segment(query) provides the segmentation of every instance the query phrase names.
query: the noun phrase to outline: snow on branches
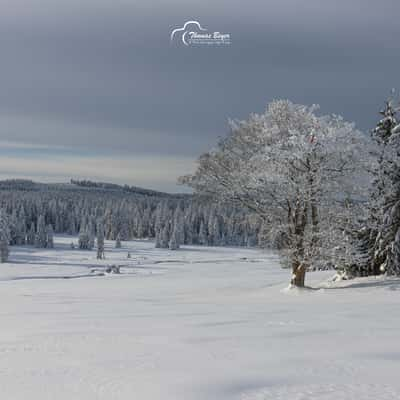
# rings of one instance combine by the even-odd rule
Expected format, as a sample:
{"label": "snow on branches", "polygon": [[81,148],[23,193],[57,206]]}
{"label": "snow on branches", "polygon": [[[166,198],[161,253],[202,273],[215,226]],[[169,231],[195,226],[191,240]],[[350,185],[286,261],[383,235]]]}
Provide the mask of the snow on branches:
{"label": "snow on branches", "polygon": [[364,165],[368,157],[366,138],[355,127],[338,116],[317,116],[317,107],[294,104],[286,100],[277,100],[270,103],[262,115],[252,114],[246,121],[230,121],[230,134],[218,143],[217,148],[201,156],[195,174],[180,179],[200,193],[240,205],[253,211],[284,237],[283,251],[293,273],[292,283],[297,286],[304,286],[305,270],[336,261],[334,248],[343,245],[342,235],[346,235],[348,204],[355,208],[357,203],[362,201],[362,191],[357,183],[363,181]]}

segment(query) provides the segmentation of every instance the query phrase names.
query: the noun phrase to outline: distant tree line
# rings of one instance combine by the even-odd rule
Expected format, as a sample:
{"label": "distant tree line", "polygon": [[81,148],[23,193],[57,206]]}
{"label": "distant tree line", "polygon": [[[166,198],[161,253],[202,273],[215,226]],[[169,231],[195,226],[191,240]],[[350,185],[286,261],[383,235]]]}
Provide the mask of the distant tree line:
{"label": "distant tree line", "polygon": [[148,238],[155,239],[156,247],[176,249],[182,244],[194,244],[218,246],[230,245],[241,246],[257,246],[261,220],[250,213],[233,206],[207,202],[188,195],[149,194],[144,194],[145,189],[134,192],[133,188],[128,191],[119,185],[72,181],[72,185],[38,185],[30,181],[13,180],[0,182],[0,205],[3,221],[5,242],[11,245],[21,245],[25,244],[43,248],[53,248],[53,234],[63,234],[78,235],[78,246],[82,249],[93,249],[100,225],[105,239],[122,241],[139,238]]}

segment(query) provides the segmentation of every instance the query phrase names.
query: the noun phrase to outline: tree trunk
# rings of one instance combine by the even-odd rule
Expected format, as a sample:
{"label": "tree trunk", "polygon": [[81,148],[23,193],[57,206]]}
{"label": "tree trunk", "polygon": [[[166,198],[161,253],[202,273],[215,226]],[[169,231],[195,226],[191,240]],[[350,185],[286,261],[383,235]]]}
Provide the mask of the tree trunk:
{"label": "tree trunk", "polygon": [[305,281],[306,267],[304,264],[297,262],[293,262],[292,271],[292,277],[291,284],[297,287],[304,287],[305,285]]}
{"label": "tree trunk", "polygon": [[291,246],[293,250],[292,259],[292,275],[291,284],[297,287],[304,287],[305,275],[307,268],[303,261],[305,252],[304,245],[304,237],[308,214],[308,203],[302,204],[301,201],[297,200],[295,207],[290,210],[290,214],[288,215],[289,229],[288,233],[291,237]]}

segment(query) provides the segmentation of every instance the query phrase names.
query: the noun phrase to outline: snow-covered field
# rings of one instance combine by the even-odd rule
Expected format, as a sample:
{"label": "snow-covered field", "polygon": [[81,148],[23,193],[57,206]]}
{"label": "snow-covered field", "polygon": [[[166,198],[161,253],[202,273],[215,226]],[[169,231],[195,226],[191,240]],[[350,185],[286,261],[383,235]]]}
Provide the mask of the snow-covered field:
{"label": "snow-covered field", "polygon": [[[309,274],[307,283],[320,290],[282,292],[287,285],[290,273],[279,267],[276,255],[255,250],[222,248],[186,247],[175,252],[153,248],[153,244],[145,241],[124,242],[121,250],[108,241],[105,261],[97,262],[94,251],[69,250],[70,237],[56,237],[56,249],[50,250],[12,247],[11,264],[0,264],[0,398],[6,400],[90,400],[94,399],[177,400],[351,400],[400,399],[400,320],[399,281],[389,279],[374,279],[328,284],[329,272]],[[121,274],[98,276],[108,264],[122,265]],[[126,258],[129,250],[133,258]]]}

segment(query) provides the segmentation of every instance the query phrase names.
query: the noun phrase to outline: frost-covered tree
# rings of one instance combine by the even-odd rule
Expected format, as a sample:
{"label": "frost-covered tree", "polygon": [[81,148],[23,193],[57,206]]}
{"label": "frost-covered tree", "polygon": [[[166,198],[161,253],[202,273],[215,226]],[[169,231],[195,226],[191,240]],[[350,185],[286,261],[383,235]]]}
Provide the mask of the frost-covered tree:
{"label": "frost-covered tree", "polygon": [[161,247],[164,248],[168,248],[169,244],[170,236],[170,229],[169,224],[167,224],[163,227],[161,237]]}
{"label": "frost-covered tree", "polygon": [[40,248],[46,248],[47,246],[47,232],[44,215],[40,215],[38,219],[37,226],[37,228],[35,238],[35,247]]}
{"label": "frost-covered tree", "polygon": [[175,231],[176,238],[178,245],[184,243],[184,218],[182,210],[183,206],[181,201],[177,206],[174,212],[173,221],[173,231]]}
{"label": "frost-covered tree", "polygon": [[47,248],[54,248],[54,233],[53,228],[51,224],[50,223],[47,227]]}
{"label": "frost-covered tree", "polygon": [[104,247],[104,227],[103,223],[99,222],[97,228],[97,259],[103,259],[105,258]]}
{"label": "frost-covered tree", "polygon": [[33,222],[32,222],[30,226],[30,228],[27,234],[27,244],[30,245],[34,245],[35,243],[35,226]]}
{"label": "frost-covered tree", "polygon": [[385,108],[381,111],[382,117],[373,133],[378,149],[378,158],[377,167],[374,173],[374,190],[371,197],[370,206],[370,221],[368,243],[373,242],[369,252],[369,259],[368,272],[373,274],[386,273],[394,275],[400,275],[400,206],[400,126],[398,116],[398,110],[391,99],[385,103]]}
{"label": "frost-covered tree", "polygon": [[206,232],[205,225],[203,221],[201,221],[200,226],[199,232],[198,239],[199,244],[203,245],[207,245],[208,244]]}
{"label": "frost-covered tree", "polygon": [[89,249],[90,239],[89,233],[87,227],[83,222],[81,225],[78,241],[79,248],[82,249],[88,250]]}
{"label": "frost-covered tree", "polygon": [[7,216],[4,210],[0,208],[0,263],[4,263],[8,261],[9,251],[9,246],[8,248],[10,237],[9,224]]}
{"label": "frost-covered tree", "polygon": [[175,225],[172,231],[168,246],[170,250],[175,250],[179,249],[180,245],[179,240],[179,231]]}
{"label": "frost-covered tree", "polygon": [[9,225],[10,245],[20,245],[25,244],[26,229],[24,217],[21,213],[21,210],[17,211],[17,208],[14,208],[10,217],[9,218]]}
{"label": "frost-covered tree", "polygon": [[161,231],[159,228],[157,231],[156,229],[155,240],[155,248],[162,248],[161,239]]}
{"label": "frost-covered tree", "polygon": [[18,245],[22,245],[26,244],[27,229],[25,220],[24,219],[21,215],[20,217],[19,215],[17,225],[17,229],[18,235],[16,239],[16,244]]}
{"label": "frost-covered tree", "polygon": [[9,221],[9,229],[10,243],[11,245],[18,244],[19,240],[20,242],[20,235],[21,237],[18,227],[18,222],[17,211],[18,210],[14,209],[11,215],[8,219]]}
{"label": "frost-covered tree", "polygon": [[95,243],[95,225],[92,220],[90,220],[88,225],[89,243],[89,248],[91,251],[94,247]]}
{"label": "frost-covered tree", "polygon": [[219,142],[216,149],[201,156],[196,173],[182,178],[183,183],[190,185],[197,193],[248,208],[255,213],[271,227],[270,236],[284,233],[285,241],[282,252],[288,265],[292,270],[291,283],[296,286],[304,286],[306,270],[326,265],[334,259],[333,248],[337,246],[338,233],[344,234],[344,227],[334,223],[344,208],[344,196],[355,201],[360,194],[357,182],[363,169],[365,142],[364,136],[349,123],[337,116],[320,116],[316,114],[317,108],[294,104],[285,100],[278,100],[270,103],[263,115],[252,114],[247,121],[232,121],[230,134]]}
{"label": "frost-covered tree", "polygon": [[121,237],[119,233],[118,232],[115,243],[115,248],[121,248]]}
{"label": "frost-covered tree", "polygon": [[73,235],[77,234],[76,233],[76,226],[75,219],[74,215],[70,214],[69,213],[68,228],[68,234]]}
{"label": "frost-covered tree", "polygon": [[174,212],[172,229],[171,230],[169,239],[168,244],[168,248],[171,250],[175,250],[179,249],[180,245],[180,244],[184,242],[184,238],[183,219],[181,205],[179,203]]}

